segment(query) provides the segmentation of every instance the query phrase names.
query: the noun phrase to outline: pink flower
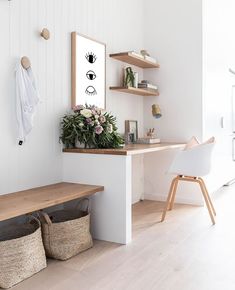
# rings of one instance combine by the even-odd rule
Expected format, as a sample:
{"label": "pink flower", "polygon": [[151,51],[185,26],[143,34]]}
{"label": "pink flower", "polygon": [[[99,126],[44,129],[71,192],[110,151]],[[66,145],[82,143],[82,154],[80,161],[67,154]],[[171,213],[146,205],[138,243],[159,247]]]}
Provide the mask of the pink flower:
{"label": "pink flower", "polygon": [[101,109],[97,107],[96,110],[97,114],[100,115],[101,115],[102,110]]}
{"label": "pink flower", "polygon": [[99,135],[103,132],[103,127],[99,125],[95,127],[95,132],[98,136]]}
{"label": "pink flower", "polygon": [[77,105],[73,107],[73,111],[76,112],[80,111],[80,110],[84,109],[84,106],[82,105]]}
{"label": "pink flower", "polygon": [[100,123],[105,123],[106,119],[105,116],[101,115],[99,118]]}

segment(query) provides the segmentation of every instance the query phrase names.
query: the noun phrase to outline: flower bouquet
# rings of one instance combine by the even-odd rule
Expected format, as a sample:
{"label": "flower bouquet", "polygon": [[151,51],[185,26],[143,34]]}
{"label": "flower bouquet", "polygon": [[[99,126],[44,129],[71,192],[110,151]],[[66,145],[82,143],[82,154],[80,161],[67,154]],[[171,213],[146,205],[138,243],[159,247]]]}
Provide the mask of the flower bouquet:
{"label": "flower bouquet", "polygon": [[61,122],[61,134],[60,139],[66,148],[72,148],[76,147],[77,142],[84,145],[84,148],[116,148],[121,147],[124,143],[124,139],[117,133],[116,118],[109,113],[103,111],[95,106],[91,106],[86,104],[85,106],[81,105],[78,105],[73,108],[73,112],[65,115]]}

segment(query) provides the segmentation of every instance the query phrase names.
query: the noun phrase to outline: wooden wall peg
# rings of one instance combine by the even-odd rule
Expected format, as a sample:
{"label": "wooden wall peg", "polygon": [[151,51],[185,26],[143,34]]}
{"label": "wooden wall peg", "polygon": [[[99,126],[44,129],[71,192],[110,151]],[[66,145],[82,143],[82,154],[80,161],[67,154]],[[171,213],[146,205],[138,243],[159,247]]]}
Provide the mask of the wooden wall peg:
{"label": "wooden wall peg", "polygon": [[47,28],[43,28],[43,29],[40,34],[45,40],[48,40],[50,37],[50,32]]}
{"label": "wooden wall peg", "polygon": [[23,68],[27,70],[29,67],[30,69],[31,63],[28,57],[27,56],[23,56],[21,59],[21,63],[23,67]]}

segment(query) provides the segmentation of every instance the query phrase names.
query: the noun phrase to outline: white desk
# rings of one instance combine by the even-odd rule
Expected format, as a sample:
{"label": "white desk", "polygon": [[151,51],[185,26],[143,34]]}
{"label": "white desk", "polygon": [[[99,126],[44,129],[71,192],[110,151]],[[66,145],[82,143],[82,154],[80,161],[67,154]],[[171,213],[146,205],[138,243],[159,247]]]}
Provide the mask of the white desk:
{"label": "white desk", "polygon": [[141,144],[128,145],[120,149],[65,149],[63,155],[63,181],[70,182],[74,182],[86,184],[100,184],[104,186],[104,191],[93,196],[92,199],[92,210],[91,223],[94,238],[124,244],[126,244],[131,241],[132,225],[132,204],[131,200],[132,192],[132,161],[131,159],[133,155],[142,154],[164,150],[169,150],[181,148],[186,144],[172,143],[162,143],[158,144],[153,144],[149,145]]}

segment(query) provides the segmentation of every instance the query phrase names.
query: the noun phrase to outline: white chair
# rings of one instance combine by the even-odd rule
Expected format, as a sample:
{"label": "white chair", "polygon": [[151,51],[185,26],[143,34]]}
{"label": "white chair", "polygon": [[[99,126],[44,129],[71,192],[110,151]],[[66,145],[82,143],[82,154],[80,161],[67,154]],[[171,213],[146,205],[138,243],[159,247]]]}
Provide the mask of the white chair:
{"label": "white chair", "polygon": [[207,207],[209,212],[210,217],[213,224],[215,224],[215,220],[214,217],[216,213],[208,192],[204,181],[201,177],[206,175],[210,172],[211,162],[211,156],[212,150],[214,146],[214,137],[208,140],[209,142],[198,145],[189,149],[180,151],[170,166],[169,173],[177,175],[172,181],[165,208],[163,212],[161,221],[163,222],[165,218],[167,210],[172,210],[173,208],[177,187],[179,181],[184,181],[195,182],[199,184]]}

